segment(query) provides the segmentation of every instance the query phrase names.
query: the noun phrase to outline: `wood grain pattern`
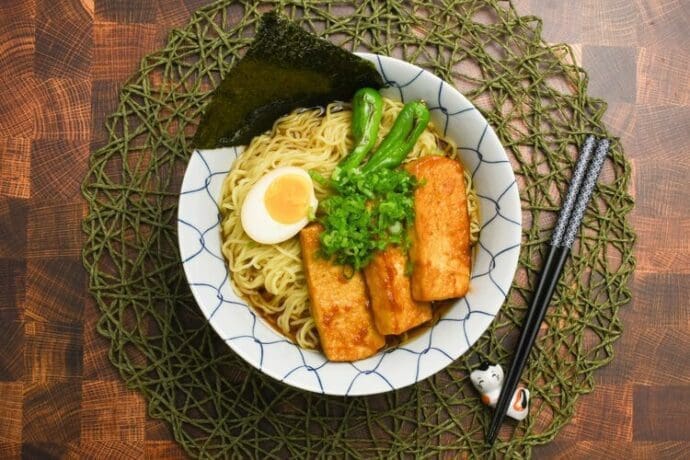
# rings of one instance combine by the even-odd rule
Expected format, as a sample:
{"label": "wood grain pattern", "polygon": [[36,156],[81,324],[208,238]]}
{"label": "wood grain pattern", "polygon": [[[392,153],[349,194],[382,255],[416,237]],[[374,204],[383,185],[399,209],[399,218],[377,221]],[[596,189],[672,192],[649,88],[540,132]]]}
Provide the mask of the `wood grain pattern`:
{"label": "wood grain pattern", "polygon": [[5,319],[0,324],[0,335],[3,339],[3,346],[0,352],[0,381],[16,382],[21,380],[24,376],[24,363],[23,359],[24,349],[24,322],[16,319],[12,320]]}
{"label": "wood grain pattern", "polygon": [[32,382],[58,382],[69,381],[75,378],[80,378],[82,374],[82,359],[83,347],[81,323],[72,323],[37,321],[27,319],[24,323],[24,356],[25,378]]}
{"label": "wood grain pattern", "polygon": [[51,460],[55,459],[68,458],[68,457],[72,444],[62,444],[47,442],[24,442],[21,446],[21,457],[28,459],[38,458]]}
{"label": "wood grain pattern", "polygon": [[26,247],[26,227],[28,211],[28,201],[2,197],[0,200],[0,257],[8,259],[20,259],[24,258]]}
{"label": "wood grain pattern", "polygon": [[[127,390],[117,381],[96,381],[84,380],[82,387],[83,395],[81,419],[82,430],[86,439],[97,441],[108,441],[143,442],[145,438],[145,409],[143,396],[138,393]],[[113,405],[114,401],[118,401],[117,405]]]}
{"label": "wood grain pattern", "polygon": [[28,260],[27,269],[25,318],[41,322],[81,324],[83,312],[86,287],[86,275],[81,264],[77,261],[70,259],[46,258]]}
{"label": "wood grain pattern", "polygon": [[99,317],[95,301],[89,296],[87,296],[84,309],[84,330],[83,341],[84,345],[83,354],[83,379],[95,381],[118,381],[120,378],[116,369],[109,361],[108,356],[109,342],[99,334],[96,329],[97,323]]}
{"label": "wood grain pattern", "polygon": [[[0,286],[0,458],[184,458],[165,423],[147,417],[143,396],[128,390],[108,360],[108,343],[95,332],[99,314],[86,291],[86,277],[79,261],[83,237],[79,225],[86,209],[78,191],[91,150],[104,144],[107,134],[102,123],[117,104],[117,92],[145,54],[160,48],[170,29],[186,23],[189,14],[208,0],[19,0],[0,2]],[[690,51],[690,8],[685,0],[585,0],[565,3],[548,0],[516,0],[519,12],[541,16],[546,40],[571,43],[576,57],[590,74],[589,93],[604,97],[610,105],[605,118],[612,131],[619,135],[633,164],[632,192],[637,202],[632,219],[638,233],[637,253],[638,265],[633,282],[634,300],[620,313],[626,331],[616,346],[616,360],[596,373],[596,390],[580,399],[573,420],[552,443],[535,449],[536,458],[617,458],[650,459],[687,457],[690,447],[690,248],[687,236],[690,231],[690,162]]]}
{"label": "wood grain pattern", "polygon": [[0,174],[4,179],[0,184],[0,196],[20,198],[30,198],[31,143],[29,139],[23,138],[5,138],[0,141],[0,163],[1,167]]}
{"label": "wood grain pattern", "polygon": [[36,76],[42,79],[51,78],[90,78],[90,68],[93,44],[92,34],[93,14],[79,2],[67,0],[37,0],[36,33],[34,68]]}
{"label": "wood grain pattern", "polygon": [[[3,139],[14,138],[32,139],[34,135],[34,116],[41,110],[37,98],[37,91],[38,81],[32,76],[18,77],[12,71],[12,64],[9,64],[0,76],[0,111],[3,115],[0,119],[0,135]],[[22,59],[16,61],[21,63]]]}
{"label": "wood grain pattern", "polygon": [[14,320],[23,320],[23,308],[25,297],[25,289],[26,261],[15,259],[0,258],[0,280],[3,280],[3,288],[0,292],[0,321],[4,324]]}
{"label": "wood grain pattern", "polygon": [[137,8],[132,8],[131,1],[125,0],[116,0],[105,2],[97,2],[95,13],[97,22],[110,22],[130,24],[133,23],[152,23],[156,21],[156,1],[144,2]]}
{"label": "wood grain pattern", "polygon": [[4,78],[20,80],[33,77],[33,68],[36,30],[35,11],[35,1],[24,1],[20,2],[4,2],[0,3],[0,43],[0,68],[11,71],[2,73]]}
{"label": "wood grain pattern", "polygon": [[141,58],[148,52],[152,52],[161,44],[167,31],[152,24],[98,23],[94,31],[94,39],[95,51],[91,70],[93,80],[110,80],[121,81],[125,79],[135,71]]}
{"label": "wood grain pattern", "polygon": [[21,442],[8,442],[0,441],[0,458],[20,458],[21,454],[22,444]]}
{"label": "wood grain pattern", "polygon": [[91,81],[86,79],[63,79],[52,78],[44,81],[37,88],[36,95],[40,109],[35,115],[33,120],[34,126],[34,139],[74,140],[90,140],[90,101]]}
{"label": "wood grain pattern", "polygon": [[633,410],[642,410],[644,415],[634,419],[634,438],[644,441],[656,440],[679,441],[690,441],[690,431],[687,426],[687,410],[690,406],[690,392],[686,386],[654,386],[634,385],[634,405]]}
{"label": "wood grain pattern", "polygon": [[76,201],[80,196],[80,186],[83,178],[71,173],[75,170],[80,171],[86,170],[91,149],[89,141],[72,141],[63,139],[53,140],[40,139],[33,142],[31,150],[31,162],[32,180],[31,184],[32,198],[49,200],[64,199],[70,201]]}
{"label": "wood grain pattern", "polygon": [[27,240],[26,258],[53,257],[77,257],[81,254],[82,236],[79,230],[81,222],[86,213],[86,203],[78,201],[57,201],[49,203],[44,200],[32,200],[26,228]]}
{"label": "wood grain pattern", "polygon": [[[609,383],[598,379],[597,390],[579,402],[578,411],[574,417],[572,423],[566,426],[559,435],[559,439],[577,441],[597,441],[604,442],[611,438],[626,441],[633,441],[633,419],[630,415],[630,409],[633,405],[633,389],[631,385],[618,382]],[[582,417],[595,418],[599,423],[591,424],[586,420],[582,420]],[[615,400],[615,404],[610,403]]]}
{"label": "wood grain pattern", "polygon": [[81,416],[80,410],[81,404],[81,389],[78,381],[74,379],[70,380],[60,379],[60,381],[52,382],[37,382],[33,381],[24,385],[23,404],[22,443],[53,444],[61,451],[68,443],[78,441],[80,436],[81,428],[80,424]]}
{"label": "wood grain pattern", "polygon": [[21,422],[22,418],[23,386],[21,381],[17,382],[0,382],[0,442],[21,442],[22,436],[22,426]]}

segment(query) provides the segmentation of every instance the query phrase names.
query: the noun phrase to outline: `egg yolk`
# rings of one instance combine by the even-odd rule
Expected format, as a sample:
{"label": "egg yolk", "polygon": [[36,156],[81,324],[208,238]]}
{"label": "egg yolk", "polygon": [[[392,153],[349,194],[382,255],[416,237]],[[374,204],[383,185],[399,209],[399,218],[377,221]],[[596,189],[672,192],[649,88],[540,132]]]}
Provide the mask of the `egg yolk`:
{"label": "egg yolk", "polygon": [[295,174],[287,174],[278,177],[269,184],[264,197],[264,202],[269,215],[275,220],[284,224],[293,224],[304,218],[307,214],[310,201],[311,191],[311,185],[305,177]]}

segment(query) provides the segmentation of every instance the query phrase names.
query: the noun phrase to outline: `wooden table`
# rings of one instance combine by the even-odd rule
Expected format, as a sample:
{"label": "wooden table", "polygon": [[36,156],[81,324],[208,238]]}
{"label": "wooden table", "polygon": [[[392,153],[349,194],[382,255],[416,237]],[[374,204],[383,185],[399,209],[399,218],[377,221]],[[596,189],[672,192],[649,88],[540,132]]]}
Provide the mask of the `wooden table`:
{"label": "wooden table", "polygon": [[[105,142],[104,117],[114,109],[119,86],[136,68],[141,56],[160,47],[171,27],[182,25],[203,0],[14,0],[0,1],[0,458],[64,456],[167,457],[182,455],[165,424],[148,419],[142,396],[125,388],[107,358],[108,344],[94,332],[98,314],[86,289],[86,275],[80,263],[81,238],[80,223],[86,207],[78,189],[91,151]],[[581,398],[574,421],[551,443],[535,451],[539,457],[592,458],[672,458],[690,455],[690,186],[690,50],[690,3],[684,0],[624,0],[560,2],[545,0],[517,0],[518,10],[543,17],[546,40],[570,43],[590,76],[590,94],[604,97],[610,103],[606,118],[611,130],[622,137],[626,152],[633,162],[632,192],[638,202],[632,217],[639,237],[636,252],[638,264],[633,283],[634,299],[621,313],[625,329],[614,362],[598,372],[595,392]]]}

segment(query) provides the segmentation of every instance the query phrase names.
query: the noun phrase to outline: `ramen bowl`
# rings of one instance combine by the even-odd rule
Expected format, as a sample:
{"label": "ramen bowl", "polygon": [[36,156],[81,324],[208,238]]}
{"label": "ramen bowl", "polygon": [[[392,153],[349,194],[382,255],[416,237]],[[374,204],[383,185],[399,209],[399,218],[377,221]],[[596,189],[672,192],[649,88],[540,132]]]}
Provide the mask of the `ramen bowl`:
{"label": "ramen bowl", "polygon": [[491,127],[477,109],[450,84],[417,66],[386,56],[362,53],[361,57],[373,62],[385,81],[384,96],[401,101],[424,99],[429,106],[432,120],[438,129],[457,143],[460,159],[471,174],[479,200],[481,229],[479,240],[474,250],[470,289],[465,297],[455,300],[435,325],[398,346],[381,351],[369,358],[353,362],[331,362],[320,351],[303,349],[279,333],[234,291],[221,250],[220,216],[219,209],[223,181],[243,148],[235,147],[193,152],[186,170],[179,199],[178,234],[182,262],[190,288],[203,314],[224,342],[246,361],[264,373],[286,384],[309,391],[335,395],[363,395],[381,393],[411,385],[440,371],[464,354],[486,330],[504,302],[516,270],[520,246],[521,228],[520,200],[514,175],[505,151]]}

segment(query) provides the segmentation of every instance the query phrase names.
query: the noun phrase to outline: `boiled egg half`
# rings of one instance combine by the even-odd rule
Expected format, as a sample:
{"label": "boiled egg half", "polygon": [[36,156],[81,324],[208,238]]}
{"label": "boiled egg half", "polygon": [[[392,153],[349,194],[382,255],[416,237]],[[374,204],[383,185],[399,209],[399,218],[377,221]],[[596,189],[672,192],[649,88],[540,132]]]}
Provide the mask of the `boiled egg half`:
{"label": "boiled egg half", "polygon": [[315,213],[318,203],[315,196],[313,183],[308,173],[303,169],[296,167],[279,167],[266,174],[257,181],[247,194],[241,209],[241,222],[244,230],[250,238],[259,243],[266,244],[275,244],[288,240],[299,232],[309,221],[309,215]]}

